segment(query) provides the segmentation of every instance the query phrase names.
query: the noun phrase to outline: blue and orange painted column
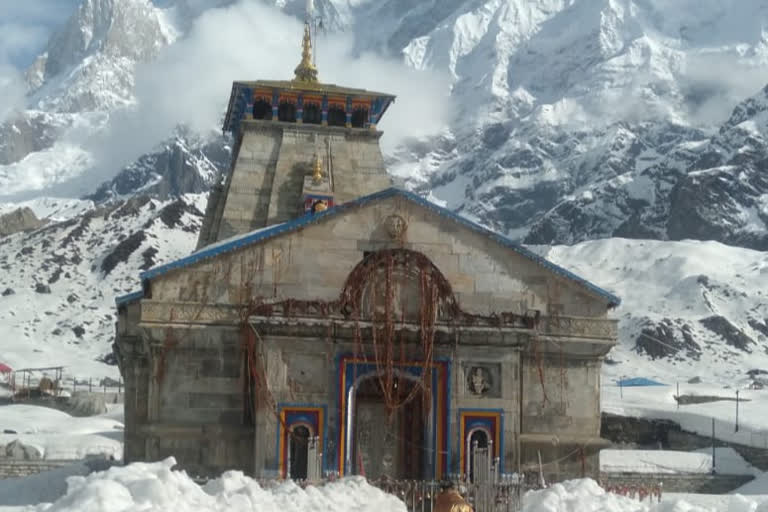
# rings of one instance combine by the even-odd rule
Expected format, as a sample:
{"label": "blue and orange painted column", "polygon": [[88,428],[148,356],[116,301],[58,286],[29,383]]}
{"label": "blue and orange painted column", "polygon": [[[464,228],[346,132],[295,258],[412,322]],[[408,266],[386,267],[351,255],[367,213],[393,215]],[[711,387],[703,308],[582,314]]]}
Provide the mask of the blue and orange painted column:
{"label": "blue and orange painted column", "polygon": [[244,119],[253,119],[254,97],[254,93],[253,89],[247,88],[245,90],[245,96],[246,100],[245,105]]}
{"label": "blue and orange painted column", "polygon": [[322,126],[327,126],[328,124],[328,99],[327,95],[324,95],[322,99],[322,117],[321,122]]}
{"label": "blue and orange painted column", "polygon": [[296,114],[296,123],[298,124],[302,124],[303,122],[303,106],[304,96],[303,94],[299,94],[298,96]]}
{"label": "blue and orange painted column", "polygon": [[352,126],[352,101],[351,97],[348,96],[346,99],[346,104],[345,109],[346,119],[345,123],[347,128],[351,128]]}
{"label": "blue and orange painted column", "polygon": [[275,88],[272,95],[272,121],[278,121],[279,103],[279,91]]}

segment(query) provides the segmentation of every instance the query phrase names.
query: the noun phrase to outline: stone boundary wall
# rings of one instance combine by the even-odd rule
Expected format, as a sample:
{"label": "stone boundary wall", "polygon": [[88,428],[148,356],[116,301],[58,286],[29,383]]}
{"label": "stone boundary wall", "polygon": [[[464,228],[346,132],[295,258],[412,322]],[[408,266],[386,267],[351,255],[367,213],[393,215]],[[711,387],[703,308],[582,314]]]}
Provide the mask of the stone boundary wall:
{"label": "stone boundary wall", "polygon": [[[701,435],[683,430],[680,425],[670,420],[663,420],[643,418],[625,417],[602,412],[601,436],[613,443],[615,448],[659,449],[689,451],[712,447],[712,441],[710,437]],[[715,447],[730,447],[740,455],[753,466],[763,471],[768,471],[768,449],[749,446],[715,439]]]}
{"label": "stone boundary wall", "polygon": [[0,479],[16,478],[23,477],[81,462],[83,460],[41,460],[37,461],[23,460],[6,460],[0,459]]}
{"label": "stone boundary wall", "polygon": [[600,480],[603,485],[640,487],[654,485],[661,483],[664,492],[683,493],[724,494],[738,488],[754,479],[754,475],[732,475],[688,474],[644,473],[601,473]]}

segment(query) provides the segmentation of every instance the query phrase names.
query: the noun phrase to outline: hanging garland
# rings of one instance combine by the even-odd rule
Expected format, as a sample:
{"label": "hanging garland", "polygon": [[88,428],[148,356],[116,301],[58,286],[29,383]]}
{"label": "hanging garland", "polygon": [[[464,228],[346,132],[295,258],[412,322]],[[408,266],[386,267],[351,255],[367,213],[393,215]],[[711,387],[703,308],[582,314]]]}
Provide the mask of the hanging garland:
{"label": "hanging garland", "polygon": [[[368,322],[376,377],[387,410],[391,413],[420,396],[424,397],[425,409],[429,408],[436,327],[438,319],[448,319],[454,325],[485,325],[498,326],[515,325],[535,328],[538,323],[538,316],[530,317],[510,312],[493,313],[489,315],[467,313],[460,308],[450,284],[428,257],[421,253],[400,248],[380,250],[369,254],[348,276],[337,300],[304,300],[291,298],[278,301],[270,301],[254,297],[247,293],[248,301],[241,309],[241,324],[244,335],[244,347],[251,343],[249,317],[254,316],[271,317],[276,315],[291,317],[306,315],[330,318],[339,315],[354,322],[354,353],[356,357],[364,357],[362,321]],[[406,296],[398,291],[398,286],[415,282],[417,303],[411,311],[417,314],[418,330],[418,351],[411,357],[419,362],[420,374],[406,394],[400,384],[400,368],[406,363],[407,345],[404,334],[408,311]],[[254,376],[255,399],[271,405],[263,378]],[[252,359],[251,367],[255,370],[264,366],[256,352],[246,350],[246,357]],[[354,382],[359,377],[355,366]],[[539,372],[543,390],[543,372]],[[536,357],[540,358],[536,345]],[[545,392],[545,403],[549,400]]]}

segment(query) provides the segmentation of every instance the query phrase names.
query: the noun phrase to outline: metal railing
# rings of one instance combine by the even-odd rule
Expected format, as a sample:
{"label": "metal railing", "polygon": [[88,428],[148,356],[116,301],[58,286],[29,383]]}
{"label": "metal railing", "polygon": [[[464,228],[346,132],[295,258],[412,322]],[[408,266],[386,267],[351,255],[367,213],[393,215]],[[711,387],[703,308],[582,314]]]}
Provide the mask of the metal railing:
{"label": "metal railing", "polygon": [[[515,479],[507,478],[496,482],[455,482],[459,492],[473,508],[475,512],[519,512],[522,508],[522,485]],[[441,482],[436,481],[404,480],[383,480],[368,482],[373,485],[400,498],[405,504],[408,512],[433,512],[435,501],[441,489]]]}
{"label": "metal railing", "polygon": [[[321,449],[322,445],[319,437],[316,436],[306,439],[306,448],[307,452],[306,463],[306,482],[318,482],[322,481],[322,454]],[[286,471],[288,476],[292,475],[293,443],[288,442],[287,450]]]}
{"label": "metal railing", "polygon": [[[463,497],[473,508],[475,512],[519,512],[522,508],[522,500],[524,485],[523,480],[514,475],[502,474],[500,470],[500,459],[493,457],[493,443],[483,448],[478,447],[477,443],[473,443],[469,456],[472,462],[466,466],[467,473],[462,475],[452,474],[442,481],[432,480],[406,480],[383,477],[376,480],[369,480],[370,484],[401,499],[409,512],[432,512],[438,495],[446,481],[452,482]],[[322,452],[319,437],[308,438],[307,465],[307,479],[293,480],[298,486],[305,487],[310,485],[317,486],[339,479],[338,473],[321,471]],[[271,487],[278,484],[281,480],[271,479],[262,479],[258,482],[264,487]],[[287,471],[290,476],[291,469],[289,464]],[[290,443],[288,460],[290,465]]]}

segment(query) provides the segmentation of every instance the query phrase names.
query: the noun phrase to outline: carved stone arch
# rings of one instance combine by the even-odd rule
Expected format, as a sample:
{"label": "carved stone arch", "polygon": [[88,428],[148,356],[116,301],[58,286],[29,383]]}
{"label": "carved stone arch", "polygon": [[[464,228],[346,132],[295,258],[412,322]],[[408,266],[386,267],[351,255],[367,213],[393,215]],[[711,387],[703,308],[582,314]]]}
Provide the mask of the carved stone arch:
{"label": "carved stone arch", "polygon": [[[342,304],[347,314],[362,320],[387,320],[412,322],[423,321],[448,320],[458,315],[459,307],[449,282],[442,273],[427,256],[419,252],[401,248],[380,250],[368,254],[349,274],[342,292]],[[433,318],[424,318],[424,315],[434,315]]]}

